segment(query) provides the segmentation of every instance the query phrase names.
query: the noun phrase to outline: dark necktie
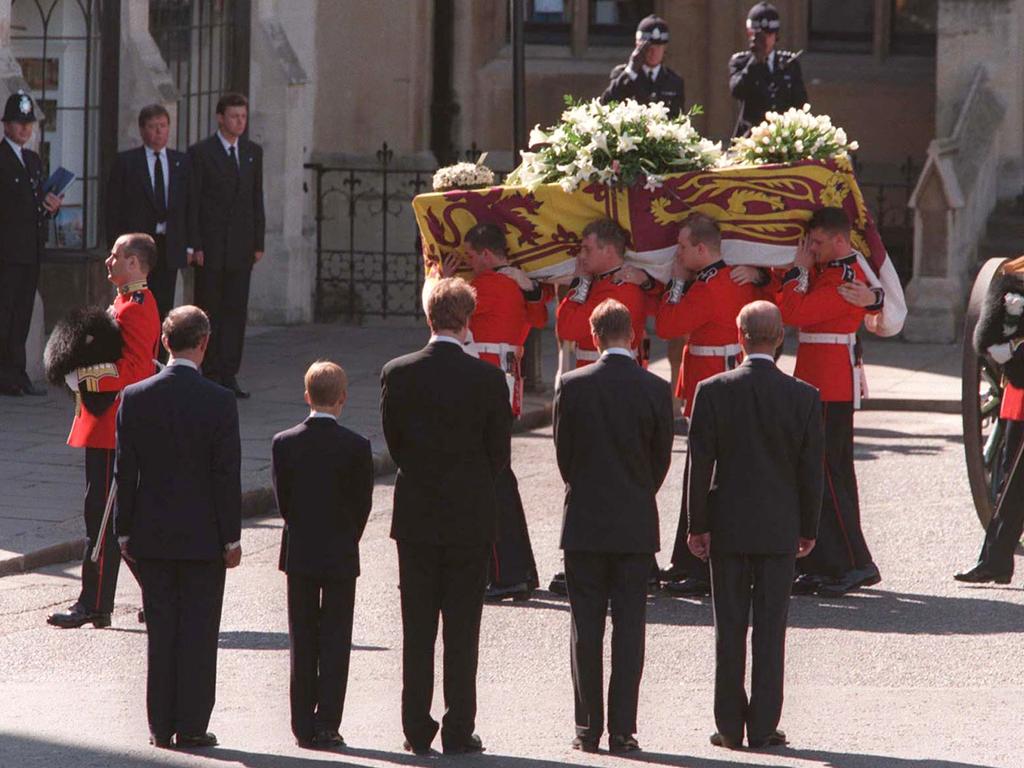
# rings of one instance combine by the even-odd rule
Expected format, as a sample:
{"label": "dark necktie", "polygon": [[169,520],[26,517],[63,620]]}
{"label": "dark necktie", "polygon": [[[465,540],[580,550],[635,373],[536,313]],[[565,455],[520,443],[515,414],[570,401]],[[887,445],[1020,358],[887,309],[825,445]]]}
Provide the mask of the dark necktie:
{"label": "dark necktie", "polygon": [[161,159],[162,152],[155,152],[154,179],[154,189],[155,199],[159,223],[165,222],[167,217],[167,211],[166,192],[163,165]]}
{"label": "dark necktie", "polygon": [[232,144],[229,148],[229,155],[232,167],[237,176],[239,172],[239,168],[236,151],[236,147]]}
{"label": "dark necktie", "polygon": [[656,78],[655,71],[651,69],[648,73],[648,79],[651,86],[653,88],[655,84]]}

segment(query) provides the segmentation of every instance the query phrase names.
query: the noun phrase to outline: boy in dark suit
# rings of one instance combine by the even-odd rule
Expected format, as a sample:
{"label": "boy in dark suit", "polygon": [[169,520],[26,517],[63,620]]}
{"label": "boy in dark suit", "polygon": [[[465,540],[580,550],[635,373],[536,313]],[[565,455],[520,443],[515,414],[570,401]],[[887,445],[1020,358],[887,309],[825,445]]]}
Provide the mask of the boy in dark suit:
{"label": "boy in dark suit", "polygon": [[272,446],[272,473],[278,508],[284,521],[279,568],[287,574],[289,634],[291,650],[290,702],[292,731],[299,745],[308,748],[333,748],[346,746],[339,732],[349,669],[356,579],[359,574],[359,543],[371,509],[373,485],[373,460],[369,441],[337,423],[347,397],[347,378],[343,369],[331,361],[317,361],[305,373],[305,400],[311,409],[309,417],[299,425],[275,435]]}

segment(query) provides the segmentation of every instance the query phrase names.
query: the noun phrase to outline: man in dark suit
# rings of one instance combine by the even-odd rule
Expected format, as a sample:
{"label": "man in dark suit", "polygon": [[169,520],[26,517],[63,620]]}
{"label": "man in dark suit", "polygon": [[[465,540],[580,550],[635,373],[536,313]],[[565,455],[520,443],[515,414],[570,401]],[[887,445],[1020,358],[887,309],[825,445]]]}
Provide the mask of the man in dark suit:
{"label": "man in dark suit", "polygon": [[[739,367],[699,383],[689,429],[689,474],[688,478],[689,546],[695,557],[710,559],[716,636],[716,669],[714,708],[717,730],[710,743],[736,749],[742,742],[745,728],[749,746],[759,748],[786,744],[786,735],[777,729],[783,701],[785,631],[796,558],[807,555],[815,544],[823,483],[823,431],[819,398],[816,389],[777,370],[773,356],[784,335],[780,310],[769,302],[757,301],[745,306],[736,319],[745,360]],[[749,701],[744,688],[747,629],[751,608],[753,617],[752,650],[752,688]]]}
{"label": "man in dark suit", "polygon": [[185,153],[167,148],[170,129],[170,114],[159,103],[144,107],[139,114],[138,123],[143,146],[117,154],[109,177],[106,201],[106,235],[111,245],[121,234],[141,232],[152,236],[157,246],[157,262],[148,277],[148,286],[156,301],[161,322],[173,306],[178,272],[187,265],[188,231],[187,208],[189,186],[188,159]]}
{"label": "man in dark suit", "polygon": [[202,371],[207,377],[229,388],[241,399],[250,395],[239,386],[236,378],[242,358],[252,266],[263,258],[265,222],[262,173],[262,148],[245,137],[248,115],[248,102],[242,94],[230,93],[221,97],[216,108],[218,132],[190,147],[189,241],[194,250],[192,259],[196,269],[195,302],[209,314],[212,328],[211,346]]}
{"label": "man in dark suit", "polygon": [[475,308],[475,290],[459,278],[445,278],[437,283],[428,297],[426,312],[432,335],[426,348],[388,362],[382,372],[381,414],[386,443],[397,466],[391,536],[397,542],[403,628],[403,670],[402,719],[406,751],[427,755],[439,725],[430,715],[434,676],[434,654],[439,615],[443,618],[445,713],[440,734],[445,754],[484,751],[480,738],[474,734],[479,633],[489,557],[497,526],[496,478],[509,466],[512,415],[503,371],[464,352],[469,320]]}
{"label": "man in dark suit", "polygon": [[7,99],[2,117],[4,137],[0,142],[0,395],[46,395],[46,390],[34,386],[28,377],[25,347],[30,328],[40,268],[40,261],[46,241],[47,223],[60,207],[61,197],[43,193],[44,169],[39,155],[25,146],[31,138],[36,118],[31,97],[19,90]]}
{"label": "man in dark suit", "polygon": [[612,669],[608,697],[609,751],[616,753],[639,750],[635,735],[639,689],[644,660],[646,593],[652,558],[660,543],[656,494],[669,469],[673,439],[672,397],[669,383],[639,367],[632,355],[633,328],[629,309],[612,298],[595,307],[590,319],[594,342],[601,354],[597,363],[563,374],[557,387],[554,405],[554,435],[559,469],[566,484],[561,542],[572,618],[571,648],[576,727],[573,749],[595,753],[604,727],[603,686],[603,639],[609,603],[612,611]]}
{"label": "man in dark suit", "polygon": [[215,700],[217,647],[226,569],[237,566],[241,559],[240,441],[236,400],[229,391],[204,379],[198,371],[210,339],[209,319],[198,307],[186,306],[171,310],[163,325],[163,342],[170,354],[170,364],[161,373],[124,389],[118,414],[115,473],[118,489],[115,528],[123,556],[137,563],[148,630],[147,710],[152,744],[170,748],[173,735],[179,749],[216,746],[216,737],[206,731]]}
{"label": "man in dark suit", "polygon": [[272,474],[278,509],[284,521],[279,567],[286,573],[291,663],[290,697],[292,730],[300,746],[308,748],[332,748],[345,746],[340,730],[350,659],[356,578],[360,571],[358,546],[371,509],[374,478],[370,441],[337,423],[347,396],[347,376],[341,367],[329,361],[317,361],[305,373],[305,399],[311,410],[309,417],[299,425],[275,435],[272,445]]}

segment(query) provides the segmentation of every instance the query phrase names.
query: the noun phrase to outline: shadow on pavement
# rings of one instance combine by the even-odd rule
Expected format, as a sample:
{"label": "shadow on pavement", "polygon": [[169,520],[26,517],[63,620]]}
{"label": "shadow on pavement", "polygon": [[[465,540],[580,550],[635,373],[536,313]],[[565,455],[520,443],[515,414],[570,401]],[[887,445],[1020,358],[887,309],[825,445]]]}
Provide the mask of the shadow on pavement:
{"label": "shadow on pavement", "polygon": [[[219,636],[218,647],[222,649],[241,650],[289,650],[289,640],[287,632],[235,630],[233,631],[222,631]],[[383,646],[352,644],[352,651],[386,651],[391,649]]]}

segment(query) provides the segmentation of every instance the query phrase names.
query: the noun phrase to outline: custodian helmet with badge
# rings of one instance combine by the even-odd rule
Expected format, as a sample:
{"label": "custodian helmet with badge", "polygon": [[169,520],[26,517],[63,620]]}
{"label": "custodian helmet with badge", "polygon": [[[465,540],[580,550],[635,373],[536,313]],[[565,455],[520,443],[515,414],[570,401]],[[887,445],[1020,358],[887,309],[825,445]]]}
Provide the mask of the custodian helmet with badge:
{"label": "custodian helmet with badge", "polygon": [[751,8],[748,14],[746,23],[747,29],[756,32],[779,32],[781,25],[780,16],[777,9],[771,3],[765,2],[759,2]]}
{"label": "custodian helmet with badge", "polygon": [[667,44],[669,41],[669,29],[667,23],[661,18],[653,14],[642,19],[638,25],[636,32],[635,39],[637,43],[645,42],[649,42],[653,44]]}
{"label": "custodian helmet with badge", "polygon": [[30,123],[36,121],[34,106],[33,102],[30,96],[23,91],[19,90],[9,96],[6,102],[2,120],[4,122]]}

